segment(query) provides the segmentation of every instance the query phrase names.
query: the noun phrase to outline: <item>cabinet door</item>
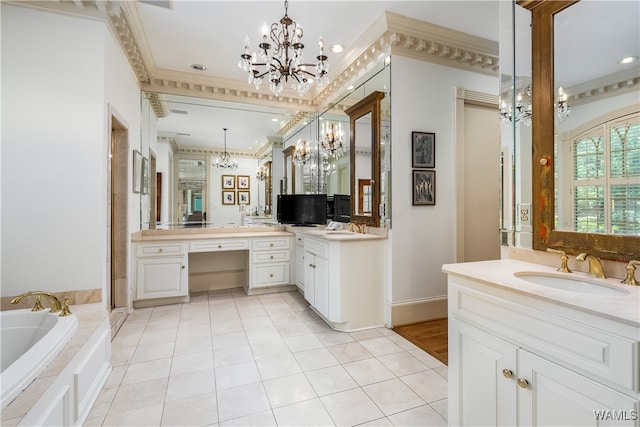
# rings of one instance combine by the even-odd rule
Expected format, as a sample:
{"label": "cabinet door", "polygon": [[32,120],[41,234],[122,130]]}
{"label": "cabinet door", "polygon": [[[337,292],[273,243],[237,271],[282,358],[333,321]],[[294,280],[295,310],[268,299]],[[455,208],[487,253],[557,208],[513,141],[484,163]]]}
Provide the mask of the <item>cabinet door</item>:
{"label": "cabinet door", "polygon": [[626,425],[638,425],[638,417],[640,406],[638,400],[597,383],[579,374],[524,350],[519,350],[518,355],[519,377],[529,383],[518,388],[519,425],[532,425],[593,426],[605,424]]}
{"label": "cabinet door", "polygon": [[326,318],[329,319],[329,295],[328,272],[328,262],[326,259],[319,256],[315,256],[314,263],[314,272],[315,270],[314,278],[315,294],[313,306]]}
{"label": "cabinet door", "polygon": [[296,284],[300,290],[304,292],[305,287],[304,284],[304,279],[305,273],[304,264],[305,260],[304,255],[304,249],[302,245],[297,245],[295,254],[296,260]]}
{"label": "cabinet door", "polygon": [[305,250],[304,255],[304,294],[305,298],[311,305],[315,305],[315,255]]}
{"label": "cabinet door", "polygon": [[165,258],[159,258],[139,259],[137,263],[137,287],[136,294],[138,299],[161,298],[167,297],[184,296],[188,295],[188,283],[187,264],[186,257],[169,257]]}
{"label": "cabinet door", "polygon": [[516,361],[517,347],[454,318],[450,316],[449,331],[449,411],[449,424],[461,426],[498,425],[516,425]]}

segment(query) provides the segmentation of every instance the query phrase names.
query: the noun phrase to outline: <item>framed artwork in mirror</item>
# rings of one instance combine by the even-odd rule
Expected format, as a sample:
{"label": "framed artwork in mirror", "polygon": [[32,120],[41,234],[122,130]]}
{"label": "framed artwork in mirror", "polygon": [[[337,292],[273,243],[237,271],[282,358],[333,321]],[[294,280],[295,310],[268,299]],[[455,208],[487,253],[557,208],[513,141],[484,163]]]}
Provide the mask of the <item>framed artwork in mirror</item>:
{"label": "framed artwork in mirror", "polygon": [[140,193],[141,189],[142,179],[142,156],[139,150],[133,150],[132,187],[134,193]]}
{"label": "framed artwork in mirror", "polygon": [[413,205],[435,205],[436,195],[436,191],[435,170],[413,170]]}
{"label": "framed artwork in mirror", "polygon": [[412,131],[412,168],[435,168],[435,133]]}
{"label": "framed artwork in mirror", "polygon": [[222,191],[222,204],[225,205],[234,205],[236,204],[235,199],[235,191]]}
{"label": "framed artwork in mirror", "polygon": [[238,175],[237,180],[238,178],[237,187],[238,189],[242,189],[246,190],[250,189],[250,176],[240,175]]}
{"label": "framed artwork in mirror", "polygon": [[141,193],[144,194],[149,194],[150,177],[149,176],[149,163],[148,158],[144,157],[142,159],[141,188]]}
{"label": "framed artwork in mirror", "polygon": [[237,192],[238,200],[238,204],[241,205],[249,205],[250,203],[250,191],[239,191]]}
{"label": "framed artwork in mirror", "polygon": [[222,175],[222,189],[235,189],[236,185],[236,179],[235,175]]}

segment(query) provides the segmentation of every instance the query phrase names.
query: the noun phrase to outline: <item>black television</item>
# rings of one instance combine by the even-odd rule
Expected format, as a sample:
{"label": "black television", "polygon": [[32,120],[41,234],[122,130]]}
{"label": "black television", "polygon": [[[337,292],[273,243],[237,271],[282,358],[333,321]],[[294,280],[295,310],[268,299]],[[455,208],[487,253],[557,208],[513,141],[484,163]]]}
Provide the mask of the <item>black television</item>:
{"label": "black television", "polygon": [[288,195],[278,195],[277,203],[278,211],[277,218],[280,224],[292,224],[300,226],[310,226],[318,224],[323,225],[327,223],[327,214],[326,210],[327,202],[327,198],[326,194],[290,194]]}
{"label": "black television", "polygon": [[334,194],[333,199],[333,221],[343,222],[347,223],[350,222],[350,218],[351,204],[350,195],[340,194]]}

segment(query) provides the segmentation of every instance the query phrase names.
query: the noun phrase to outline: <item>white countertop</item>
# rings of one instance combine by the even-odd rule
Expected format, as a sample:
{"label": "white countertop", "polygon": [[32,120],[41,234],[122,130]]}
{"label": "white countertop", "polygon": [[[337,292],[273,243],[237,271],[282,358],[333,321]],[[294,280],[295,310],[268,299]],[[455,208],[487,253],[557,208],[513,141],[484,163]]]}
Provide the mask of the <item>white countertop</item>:
{"label": "white countertop", "polygon": [[[640,286],[633,286],[621,284],[619,279],[597,279],[580,272],[568,273],[559,273],[555,268],[527,262],[509,259],[473,262],[443,265],[442,271],[449,274],[480,281],[486,284],[541,299],[553,302],[629,324],[636,327],[640,327]],[[549,273],[555,275],[562,274],[569,278],[594,282],[611,288],[622,289],[625,293],[606,295],[585,293],[554,288],[549,286],[538,285],[513,275],[519,272]]]}
{"label": "white countertop", "polygon": [[174,241],[179,240],[225,239],[238,238],[291,236],[291,233],[287,232],[283,226],[242,226],[238,227],[211,227],[174,229],[158,230],[143,230],[132,234],[132,242]]}

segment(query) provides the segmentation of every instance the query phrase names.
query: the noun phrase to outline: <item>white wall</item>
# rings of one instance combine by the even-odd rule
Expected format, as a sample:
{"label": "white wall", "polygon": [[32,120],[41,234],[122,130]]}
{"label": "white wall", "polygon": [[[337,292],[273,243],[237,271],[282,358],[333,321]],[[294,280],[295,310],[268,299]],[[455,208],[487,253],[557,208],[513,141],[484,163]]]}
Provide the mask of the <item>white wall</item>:
{"label": "white wall", "polygon": [[[455,226],[456,222],[455,167],[455,98],[454,87],[461,87],[469,90],[498,95],[498,78],[445,67],[400,56],[393,56],[391,74],[392,159],[391,170],[392,222],[390,234],[391,295],[389,300],[393,303],[426,300],[446,295],[446,277],[441,270],[443,264],[455,262]],[[411,131],[436,132],[436,206],[412,206]]]}
{"label": "white wall", "polygon": [[[139,95],[134,78],[105,24],[99,21],[80,19],[3,4],[2,9],[2,223],[2,295],[13,295],[33,289],[59,291],[106,288],[107,208],[107,159],[109,132],[106,124],[110,104],[129,127],[130,138],[139,140]],[[130,213],[139,208],[132,204]]]}

